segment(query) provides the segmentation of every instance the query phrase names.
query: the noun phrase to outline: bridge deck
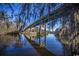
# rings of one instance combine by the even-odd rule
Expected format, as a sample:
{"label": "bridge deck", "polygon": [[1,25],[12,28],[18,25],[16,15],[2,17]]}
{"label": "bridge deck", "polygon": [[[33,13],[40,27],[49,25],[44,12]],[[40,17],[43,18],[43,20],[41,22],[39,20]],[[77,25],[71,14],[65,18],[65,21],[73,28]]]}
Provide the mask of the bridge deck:
{"label": "bridge deck", "polygon": [[39,19],[34,22],[30,25],[24,29],[24,31],[31,27],[34,27],[38,25],[48,23],[46,22],[51,21],[59,17],[61,17],[62,14],[62,16],[65,15],[69,14],[69,13],[72,9],[72,7],[64,5],[60,8],[59,8],[56,10],[50,13],[46,16],[43,16]]}

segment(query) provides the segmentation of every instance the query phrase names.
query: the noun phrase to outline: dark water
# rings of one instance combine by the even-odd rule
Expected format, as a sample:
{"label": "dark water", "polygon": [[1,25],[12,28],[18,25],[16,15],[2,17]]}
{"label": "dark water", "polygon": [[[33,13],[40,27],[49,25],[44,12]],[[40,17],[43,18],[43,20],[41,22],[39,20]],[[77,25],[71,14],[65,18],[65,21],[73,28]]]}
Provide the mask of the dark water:
{"label": "dark water", "polygon": [[[24,35],[20,35],[20,39],[19,39],[21,42],[23,46],[21,48],[17,47],[14,47],[17,45],[14,45],[10,47],[8,47],[4,49],[5,53],[5,55],[41,55],[35,50],[34,46],[33,48],[32,46],[25,37]],[[64,54],[63,51],[63,47],[61,43],[59,42],[54,34],[48,34],[46,40],[46,49],[52,53],[54,53],[56,55],[63,55]],[[44,37],[41,38],[42,44],[44,40]],[[36,39],[36,43],[38,43],[38,39]]]}

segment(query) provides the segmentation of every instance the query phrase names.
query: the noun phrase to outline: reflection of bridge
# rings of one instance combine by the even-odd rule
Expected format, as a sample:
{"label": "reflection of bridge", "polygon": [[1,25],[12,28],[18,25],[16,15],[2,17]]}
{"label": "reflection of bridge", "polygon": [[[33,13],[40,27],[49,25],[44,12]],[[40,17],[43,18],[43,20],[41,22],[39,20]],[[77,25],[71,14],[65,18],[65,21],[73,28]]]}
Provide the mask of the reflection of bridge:
{"label": "reflection of bridge", "polygon": [[[28,40],[31,44],[37,51],[40,52],[40,54],[42,54],[45,55],[46,54],[46,55],[52,55],[52,53],[51,53],[46,49],[47,46],[46,45],[48,42],[46,39],[51,39],[51,38],[48,38],[48,36],[47,36],[50,33],[50,34],[56,34],[59,35],[59,38],[58,39],[60,39],[61,43],[65,46],[66,44],[64,45],[63,40],[66,43],[67,40],[67,44],[70,44],[71,47],[70,48],[72,48],[72,46],[75,46],[76,44],[75,44],[75,40],[74,41],[72,40],[74,38],[74,39],[77,39],[78,44],[79,43],[78,41],[78,38],[75,38],[75,36],[78,37],[78,35],[79,33],[77,33],[78,30],[73,30],[73,28],[69,28],[69,26],[66,26],[64,24],[68,25],[67,24],[70,25],[70,27],[74,25],[70,23],[69,22],[72,22],[73,23],[73,21],[75,21],[75,20],[72,20],[72,18],[75,19],[73,18],[74,17],[74,13],[73,13],[75,11],[76,8],[72,8],[75,7],[74,4],[63,4],[61,7],[57,8],[57,9],[53,10],[53,8],[52,9],[53,11],[52,12],[48,11],[48,15],[40,17],[41,18],[32,23],[32,24],[26,27],[23,32],[26,37],[26,38],[20,38],[23,44],[24,44],[23,46],[26,45],[26,42],[25,41]],[[19,21],[16,21],[17,24],[17,27],[12,25],[12,26],[8,26],[8,24],[5,23],[4,22],[5,26],[2,24],[0,25],[0,29],[1,31],[0,31],[0,34],[6,34],[7,32],[8,36],[4,37],[5,35],[4,36],[1,36],[2,39],[1,40],[3,40],[3,42],[6,42],[4,41],[7,38],[7,39],[11,39],[11,38],[7,38],[8,36],[12,35],[12,36],[18,36],[18,35],[15,35],[16,33],[15,32],[17,32],[18,33],[17,27],[19,28],[20,25],[21,29],[18,31],[21,32],[23,28],[25,27],[26,24],[21,24],[21,22],[19,23],[20,20],[20,16],[22,16],[22,20],[24,20],[23,23],[26,21],[25,17],[26,17],[25,11],[26,11],[26,9],[29,9],[29,8],[25,8],[26,4],[24,4],[22,10],[23,12],[19,12],[19,15],[18,16],[15,15],[16,16],[16,19],[19,18]],[[46,23],[51,21],[54,22],[54,20],[57,20],[56,22],[58,21],[57,19],[59,18],[62,18],[61,20],[62,20],[62,23],[63,25],[61,29],[57,29],[55,28],[55,30],[53,30],[53,29],[55,26],[54,27],[49,24]],[[11,42],[13,42],[14,40],[16,40],[17,42],[16,42],[17,45],[17,42],[19,43],[18,38],[16,37],[16,39],[14,39],[14,37],[12,37],[12,41]],[[38,17],[41,16],[42,13],[44,12],[44,11],[41,13],[39,12],[40,13]],[[78,16],[79,13],[78,13],[77,16],[75,16],[77,18],[79,19],[79,16]],[[13,8],[11,7],[11,4],[9,4],[10,7],[13,10]],[[73,33],[71,30],[75,31],[75,33]],[[70,31],[72,35],[71,35],[72,37],[70,37]],[[27,13],[30,16],[29,18],[31,17],[30,14]],[[63,37],[67,37],[67,38],[64,39]],[[47,28],[48,26],[51,26],[51,27]],[[79,28],[79,26],[76,26],[77,28]],[[49,42],[49,43],[53,43],[53,41],[52,42]],[[50,45],[51,47],[54,44]],[[63,33],[67,33],[67,34],[63,34]],[[23,15],[20,15],[20,14],[23,14]],[[30,19],[27,19],[27,20],[30,20]],[[55,25],[52,23],[52,25]],[[54,37],[52,37],[52,40]],[[72,45],[72,44],[75,44],[75,45]],[[40,47],[43,47],[43,48],[40,48]],[[47,8],[51,9],[48,7]],[[43,8],[41,10],[42,11]],[[68,20],[68,22],[66,20]],[[56,25],[57,23],[55,23]],[[72,39],[70,40],[70,38]],[[36,41],[36,39],[38,40]],[[6,41],[8,41],[8,40],[6,40]],[[67,46],[67,48],[69,47]],[[68,40],[65,39],[68,39]],[[65,18],[67,18],[65,19]],[[59,20],[59,21],[61,21]],[[7,22],[9,22],[7,21]],[[68,28],[68,30],[67,29]],[[21,37],[19,36],[19,37]],[[22,36],[22,37],[24,37]],[[41,37],[43,37],[41,38]],[[28,38],[26,39],[26,38]],[[34,39],[34,38],[36,38]],[[37,41],[39,41],[37,42]],[[47,43],[46,42],[47,41]],[[9,43],[7,42],[7,43]],[[36,7],[35,7],[36,8]],[[6,9],[6,8],[5,8]],[[31,8],[32,9],[32,8]],[[29,10],[30,11],[30,10]],[[31,12],[30,12],[31,13]],[[37,14],[36,14],[37,15]],[[18,17],[19,16],[19,17]],[[27,18],[28,18],[28,17]],[[25,20],[24,19],[25,19]],[[77,19],[76,19],[77,20]],[[72,21],[71,21],[72,20]],[[66,22],[65,22],[66,21]],[[76,23],[77,24],[77,23]],[[51,27],[52,27],[52,28]],[[66,28],[65,28],[66,27]],[[75,29],[75,28],[74,29]],[[4,30],[3,29],[4,29]],[[20,31],[21,30],[21,31]],[[66,31],[67,30],[67,31]],[[69,31],[68,31],[69,30]],[[67,37],[68,36],[68,37]],[[17,39],[17,40],[16,40]],[[10,40],[9,40],[10,41]],[[22,40],[23,40],[23,41]],[[68,42],[69,41],[69,42]],[[70,42],[71,41],[71,42]],[[56,42],[57,43],[57,42]],[[72,45],[72,46],[71,46]],[[69,50],[68,51],[69,51]],[[57,52],[58,52],[58,51]]]}
{"label": "reflection of bridge", "polygon": [[[70,27],[74,25],[71,25],[71,23],[73,23],[74,19],[73,17],[75,16],[74,13],[77,9],[75,8],[76,6],[75,6],[71,4],[71,5],[66,5],[65,3],[63,6],[50,13],[46,16],[41,17],[41,18],[30,25],[28,27],[24,29],[24,32],[27,32],[27,29],[30,29],[31,30],[32,28],[35,28],[38,27],[39,34],[41,33],[41,30],[43,30],[41,29],[42,25],[45,26],[43,27],[44,28],[44,38],[45,38],[44,40],[44,44],[41,44],[41,39],[40,39],[41,37],[39,36],[39,46],[41,47],[41,46],[46,46],[46,35],[47,33],[46,33],[47,31],[46,31],[46,23],[50,21],[52,21],[58,18],[58,17],[61,17],[64,18],[62,20],[64,20],[64,22],[63,23],[65,24],[65,21],[66,21],[66,23],[67,23],[67,21],[70,21],[70,23],[68,25],[70,24]],[[70,47],[69,49],[72,49],[73,48],[74,49],[71,45],[73,45],[74,46],[73,44],[73,40],[71,41],[71,45],[69,45],[70,44],[70,41],[69,40],[70,40],[70,37],[68,35],[70,35],[68,30],[68,34],[65,35],[63,35],[63,32],[65,32],[62,30],[62,38],[65,37],[66,38],[66,35],[68,36],[68,40],[67,41],[69,41],[68,46],[67,47],[65,46],[64,47],[68,48],[68,46]],[[63,43],[63,41],[66,43],[65,40],[60,38],[61,40],[58,40],[61,41],[62,44],[64,45],[67,45]],[[72,51],[67,51],[72,54],[73,52]],[[54,34],[57,34],[57,29]],[[65,18],[67,18],[68,20],[66,21],[66,19]],[[73,28],[70,30],[70,33]],[[31,34],[29,35],[31,37]],[[68,19],[67,17],[69,17]],[[28,31],[31,32],[31,31]],[[71,19],[69,20],[69,19]],[[73,19],[72,18],[73,18]],[[66,24],[67,25],[67,24]],[[64,25],[63,26],[64,26]],[[63,29],[63,28],[62,28]],[[65,30],[66,31],[66,30]],[[31,40],[32,41],[32,40]],[[62,41],[63,40],[63,41]],[[76,42],[75,42],[76,43]],[[72,48],[71,48],[72,47]],[[67,54],[68,54],[68,53]]]}
{"label": "reflection of bridge", "polygon": [[[32,28],[33,28],[37,26],[38,26],[39,30],[38,28],[39,33],[41,33],[41,26],[44,25],[44,35],[45,39],[44,42],[46,46],[46,23],[50,21],[52,21],[58,18],[58,17],[62,17],[66,16],[71,13],[71,10],[73,10],[73,6],[72,5],[68,5],[64,4],[63,6],[57,9],[50,13],[46,16],[43,16],[38,20],[33,23],[24,29],[24,33],[25,31],[26,33],[28,28],[30,31],[29,31],[30,33]],[[41,47],[40,37],[39,38],[39,43]],[[29,36],[31,37],[31,33]],[[55,34],[55,33],[54,32],[54,34]]]}

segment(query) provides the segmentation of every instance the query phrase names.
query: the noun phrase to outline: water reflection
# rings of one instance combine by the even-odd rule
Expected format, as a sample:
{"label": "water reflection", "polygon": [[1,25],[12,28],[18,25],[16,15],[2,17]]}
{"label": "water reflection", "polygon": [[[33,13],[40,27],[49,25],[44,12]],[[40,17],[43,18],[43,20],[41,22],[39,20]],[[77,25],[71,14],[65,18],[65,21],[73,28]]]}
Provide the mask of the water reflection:
{"label": "water reflection", "polygon": [[7,47],[4,49],[5,55],[39,55],[37,52],[31,45],[28,41],[23,34],[20,34],[19,39],[21,42],[20,42],[22,45],[22,47],[18,47],[18,45],[16,48],[16,44],[11,47]]}
{"label": "water reflection", "polygon": [[[63,46],[59,41],[57,37],[53,34],[48,34],[46,38],[46,43],[46,47],[48,50],[56,55],[64,55],[63,50]],[[44,37],[40,37],[42,38],[40,39],[43,46],[44,43],[44,39],[45,39]],[[37,39],[36,40],[36,41],[39,45],[39,40]]]}
{"label": "water reflection", "polygon": [[[39,52],[37,52],[37,50],[31,45],[31,43],[28,41],[28,39],[22,34],[16,36],[15,38],[14,36],[7,36],[11,38],[6,39],[9,40],[8,42],[8,45],[6,45],[6,47],[3,49],[4,54],[3,55],[42,55]],[[64,53],[63,53],[63,47],[62,44],[58,41],[58,38],[54,34],[48,34],[46,38],[46,48],[49,51],[55,54],[55,55],[63,55]],[[40,39],[42,43],[41,43],[43,45],[44,44],[44,40],[45,38],[44,37],[41,37],[41,39]],[[37,44],[39,44],[39,39],[38,38],[37,39],[35,39],[35,41]],[[11,39],[12,39],[12,40]],[[10,40],[11,40],[11,41]],[[7,42],[7,41],[6,41]],[[10,41],[10,42],[9,42]],[[6,44],[7,44],[7,43]]]}
{"label": "water reflection", "polygon": [[57,39],[56,36],[53,34],[49,34],[47,37],[47,44],[46,48],[50,51],[56,54],[57,55],[63,55],[64,53],[63,52],[63,48],[62,44],[58,41],[58,37]]}

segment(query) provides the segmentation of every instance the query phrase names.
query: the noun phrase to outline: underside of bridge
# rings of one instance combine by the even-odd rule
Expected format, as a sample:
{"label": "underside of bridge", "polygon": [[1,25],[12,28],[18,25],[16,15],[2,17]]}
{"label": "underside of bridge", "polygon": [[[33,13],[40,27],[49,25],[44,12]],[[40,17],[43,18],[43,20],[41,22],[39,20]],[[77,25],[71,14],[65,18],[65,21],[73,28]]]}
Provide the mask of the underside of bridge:
{"label": "underside of bridge", "polygon": [[8,4],[3,3],[1,4],[0,2],[0,55],[22,55],[29,56],[27,55],[33,56],[31,55],[38,56],[36,55],[45,56],[52,56],[56,55],[57,56],[61,55],[63,56],[67,55],[65,56],[70,56],[79,55],[79,4],[69,4],[52,3],[48,4],[50,3],[6,3]]}

